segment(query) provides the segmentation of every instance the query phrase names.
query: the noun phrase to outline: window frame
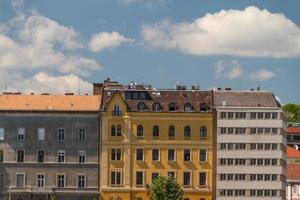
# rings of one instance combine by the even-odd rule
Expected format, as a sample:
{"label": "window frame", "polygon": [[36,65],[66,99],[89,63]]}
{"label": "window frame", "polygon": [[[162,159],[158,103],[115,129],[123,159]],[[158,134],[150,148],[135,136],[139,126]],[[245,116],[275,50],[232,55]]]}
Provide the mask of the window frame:
{"label": "window frame", "polygon": [[[59,188],[65,188],[66,186],[66,174],[64,173],[56,173],[56,187]],[[57,176],[63,176],[63,186],[59,186],[59,178],[58,180],[59,177]]]}
{"label": "window frame", "polygon": [[[15,175],[15,184],[16,188],[24,188],[26,185],[26,179],[25,181],[26,177],[26,176],[25,172],[19,173],[18,171]],[[18,178],[17,180],[18,175],[23,175],[23,183],[21,187],[18,187],[18,183],[17,185],[18,181]]]}

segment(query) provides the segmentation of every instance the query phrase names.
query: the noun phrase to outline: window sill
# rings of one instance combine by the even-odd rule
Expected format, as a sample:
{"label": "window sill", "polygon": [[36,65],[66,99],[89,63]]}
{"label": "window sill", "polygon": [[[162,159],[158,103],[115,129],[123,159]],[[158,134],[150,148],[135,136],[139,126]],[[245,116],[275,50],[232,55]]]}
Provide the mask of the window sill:
{"label": "window sill", "polygon": [[152,163],[156,164],[160,163],[160,160],[152,160]]}

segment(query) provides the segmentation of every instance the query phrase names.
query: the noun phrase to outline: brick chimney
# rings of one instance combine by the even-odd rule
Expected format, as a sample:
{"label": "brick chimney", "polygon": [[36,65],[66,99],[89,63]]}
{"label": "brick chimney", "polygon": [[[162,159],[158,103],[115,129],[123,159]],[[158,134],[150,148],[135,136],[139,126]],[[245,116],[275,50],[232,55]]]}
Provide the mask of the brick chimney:
{"label": "brick chimney", "polygon": [[93,83],[93,95],[101,95],[102,94],[103,84],[104,83]]}

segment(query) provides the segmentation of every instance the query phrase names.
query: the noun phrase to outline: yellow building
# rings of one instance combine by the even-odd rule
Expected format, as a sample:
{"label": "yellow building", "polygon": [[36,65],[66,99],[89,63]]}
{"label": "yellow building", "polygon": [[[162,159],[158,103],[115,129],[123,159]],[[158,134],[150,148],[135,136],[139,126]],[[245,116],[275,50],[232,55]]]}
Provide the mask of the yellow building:
{"label": "yellow building", "polygon": [[170,174],[183,186],[185,194],[185,199],[194,200],[212,200],[213,190],[213,130],[212,91],[188,90],[184,88],[178,88],[175,90],[154,90],[150,88],[139,85],[122,86],[115,82],[105,81],[103,85],[102,96],[101,121],[100,125],[101,132],[100,175],[100,199],[107,200],[148,200],[150,195],[149,187],[154,179],[159,175],[165,176]]}

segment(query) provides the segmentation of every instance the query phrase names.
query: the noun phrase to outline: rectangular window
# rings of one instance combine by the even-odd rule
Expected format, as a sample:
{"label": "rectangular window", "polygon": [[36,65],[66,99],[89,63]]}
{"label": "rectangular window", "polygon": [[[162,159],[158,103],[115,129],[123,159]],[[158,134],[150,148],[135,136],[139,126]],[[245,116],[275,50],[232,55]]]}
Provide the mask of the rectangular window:
{"label": "rectangular window", "polygon": [[230,150],[234,149],[233,148],[233,143],[228,143],[227,145],[227,149]]}
{"label": "rectangular window", "polygon": [[159,153],[160,155],[159,149],[152,149],[152,161],[159,161],[160,158]]}
{"label": "rectangular window", "polygon": [[16,155],[17,160],[16,158],[17,162],[24,162],[25,154],[25,150],[22,149],[18,149],[17,152],[17,157]]}
{"label": "rectangular window", "polygon": [[252,150],[256,150],[256,143],[251,143],[250,146],[251,151]]}
{"label": "rectangular window", "polygon": [[37,187],[45,187],[45,175],[43,174],[37,174]]}
{"label": "rectangular window", "polygon": [[86,151],[79,151],[78,154],[79,163],[86,163]]}
{"label": "rectangular window", "polygon": [[25,186],[25,174],[16,174],[16,187],[20,188],[24,188]]}
{"label": "rectangular window", "polygon": [[255,112],[251,112],[250,115],[250,119],[256,119],[257,115],[257,113]]}
{"label": "rectangular window", "polygon": [[207,183],[207,173],[205,172],[200,172],[199,175],[199,186],[202,187],[206,187]]}
{"label": "rectangular window", "polygon": [[262,143],[258,143],[257,146],[258,151],[259,150],[263,150],[263,148],[264,144]]}
{"label": "rectangular window", "polygon": [[38,137],[39,142],[40,141],[44,141],[45,139],[45,128],[39,128],[37,129]]}
{"label": "rectangular window", "polygon": [[271,161],[270,159],[265,159],[265,165],[270,165]]}
{"label": "rectangular window", "polygon": [[65,139],[65,129],[63,128],[58,128],[57,131],[57,137],[59,142],[63,142]]}
{"label": "rectangular window", "polygon": [[61,150],[59,151],[58,152],[57,157],[58,155],[57,162],[60,163],[64,163],[65,161],[65,151]]}
{"label": "rectangular window", "polygon": [[112,149],[111,152],[111,160],[114,161],[120,161],[121,159],[121,149],[117,148],[118,149]]}
{"label": "rectangular window", "polygon": [[261,166],[262,164],[263,166],[263,159],[257,159],[257,165]]}
{"label": "rectangular window", "polygon": [[3,189],[5,185],[5,178],[4,173],[0,173],[0,188],[2,188]]}
{"label": "rectangular window", "polygon": [[273,112],[272,115],[272,119],[277,119],[278,117],[278,113],[277,112]]}
{"label": "rectangular window", "polygon": [[0,163],[4,162],[4,150],[2,149],[0,149]]}
{"label": "rectangular window", "polygon": [[168,149],[168,161],[175,161],[175,149]]}
{"label": "rectangular window", "polygon": [[189,172],[183,172],[183,186],[188,187],[186,186],[190,186],[191,178],[191,173]]}
{"label": "rectangular window", "polygon": [[5,129],[4,128],[0,128],[0,141],[3,141],[5,137]]}
{"label": "rectangular window", "polygon": [[232,112],[228,112],[228,119],[233,119],[234,117],[234,113]]}
{"label": "rectangular window", "polygon": [[83,174],[79,174],[78,177],[78,188],[85,188],[86,186],[86,176]]}
{"label": "rectangular window", "polygon": [[220,117],[222,119],[226,119],[226,112],[221,112]]}
{"label": "rectangular window", "polygon": [[142,172],[136,172],[136,185],[138,186],[142,186],[144,184],[143,181],[144,173]]}
{"label": "rectangular window", "polygon": [[234,132],[234,128],[228,128],[228,134],[233,134]]}
{"label": "rectangular window", "polygon": [[262,112],[258,112],[257,116],[258,118],[259,119],[263,119],[264,113]]}
{"label": "rectangular window", "polygon": [[277,165],[277,159],[272,159],[272,165]]}
{"label": "rectangular window", "polygon": [[227,145],[226,143],[220,143],[220,150],[225,150]]}
{"label": "rectangular window", "polygon": [[17,136],[19,141],[23,141],[25,138],[25,128],[18,128],[17,131],[18,136]]}
{"label": "rectangular window", "polygon": [[169,176],[173,178],[175,178],[175,172],[173,171],[169,171],[168,173],[167,171],[167,176]]}
{"label": "rectangular window", "polygon": [[199,161],[202,162],[206,162],[207,160],[207,150],[205,149],[200,149],[199,154]]}
{"label": "rectangular window", "polygon": [[256,128],[250,128],[250,134],[256,134]]}
{"label": "rectangular window", "polygon": [[271,180],[274,181],[278,180],[277,179],[277,175],[276,174],[272,174],[271,176]]}
{"label": "rectangular window", "polygon": [[111,185],[112,187],[116,187],[121,185],[121,172],[119,171],[112,171],[111,174]]}
{"label": "rectangular window", "polygon": [[265,119],[270,119],[271,117],[271,113],[270,112],[266,112],[265,115]]}
{"label": "rectangular window", "polygon": [[222,134],[226,134],[226,128],[220,128],[220,133]]}
{"label": "rectangular window", "polygon": [[62,188],[65,187],[65,175],[63,174],[58,174],[57,177],[57,186],[58,188]]}
{"label": "rectangular window", "polygon": [[265,145],[265,150],[270,150],[271,148],[271,144],[267,143]]}
{"label": "rectangular window", "polygon": [[86,128],[79,128],[79,140],[82,141],[86,140],[86,136],[87,130]]}
{"label": "rectangular window", "polygon": [[276,128],[272,128],[272,134],[277,134],[278,133],[278,129]]}
{"label": "rectangular window", "polygon": [[184,162],[190,162],[191,160],[191,150],[189,149],[184,149]]}
{"label": "rectangular window", "polygon": [[159,173],[153,172],[152,175],[152,183],[159,177]]}
{"label": "rectangular window", "polygon": [[144,159],[144,150],[142,149],[136,149],[136,160],[139,161],[143,161]]}
{"label": "rectangular window", "polygon": [[227,160],[227,165],[233,165],[234,161],[234,159],[230,158],[228,159]]}
{"label": "rectangular window", "polygon": [[45,150],[38,150],[37,153],[37,162],[41,163],[45,162]]}

